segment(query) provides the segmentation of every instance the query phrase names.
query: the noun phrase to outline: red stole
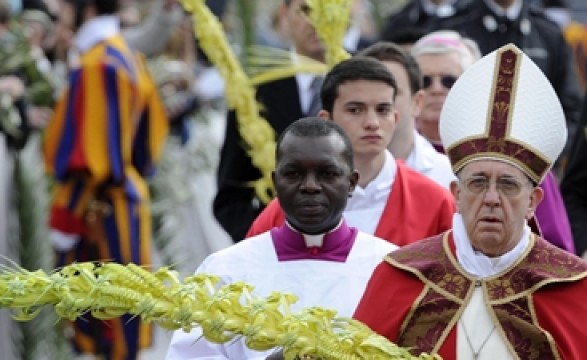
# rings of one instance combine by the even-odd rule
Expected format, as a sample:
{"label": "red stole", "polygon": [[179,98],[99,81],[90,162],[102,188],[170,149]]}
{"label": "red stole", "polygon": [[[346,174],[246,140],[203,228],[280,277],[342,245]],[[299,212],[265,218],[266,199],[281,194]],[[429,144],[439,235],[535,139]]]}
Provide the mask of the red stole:
{"label": "red stole", "polygon": [[[397,245],[401,246],[444,232],[452,227],[452,217],[455,211],[453,196],[445,189],[431,180],[409,168],[400,161],[397,161],[397,171],[390,195],[387,201],[374,235]],[[257,235],[282,225],[285,217],[277,199],[274,199],[255,220],[248,232],[246,238]]]}
{"label": "red stole", "polygon": [[[452,239],[447,233],[409,245],[390,254],[375,271],[354,316],[378,333],[402,346],[414,348],[414,355],[422,352],[437,353],[446,359],[456,359],[456,324],[475,286],[475,280],[464,273],[456,261]],[[533,244],[524,257],[513,269],[481,282],[489,299],[494,318],[498,320],[497,328],[508,347],[522,359],[581,359],[587,351],[587,328],[582,324],[587,316],[587,303],[584,299],[587,292],[587,263],[539,238],[533,237]]]}

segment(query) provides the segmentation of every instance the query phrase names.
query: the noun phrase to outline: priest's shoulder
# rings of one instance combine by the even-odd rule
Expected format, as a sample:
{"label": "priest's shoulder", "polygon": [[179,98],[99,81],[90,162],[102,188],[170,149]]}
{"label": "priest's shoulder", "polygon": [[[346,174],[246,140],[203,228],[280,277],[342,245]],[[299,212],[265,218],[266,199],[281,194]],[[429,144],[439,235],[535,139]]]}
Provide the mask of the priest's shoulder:
{"label": "priest's shoulder", "polygon": [[275,258],[275,253],[270,232],[268,231],[258,235],[252,236],[245,241],[241,241],[228,247],[213,253],[206,258],[202,264],[203,267],[214,267],[219,266],[222,264],[234,264],[235,266],[240,263],[258,262],[271,255]]}
{"label": "priest's shoulder", "polygon": [[386,255],[400,248],[396,245],[384,239],[378,237],[371,234],[365,233],[359,230],[357,234],[357,239],[360,243],[365,245],[368,243],[372,244],[376,253],[381,253]]}

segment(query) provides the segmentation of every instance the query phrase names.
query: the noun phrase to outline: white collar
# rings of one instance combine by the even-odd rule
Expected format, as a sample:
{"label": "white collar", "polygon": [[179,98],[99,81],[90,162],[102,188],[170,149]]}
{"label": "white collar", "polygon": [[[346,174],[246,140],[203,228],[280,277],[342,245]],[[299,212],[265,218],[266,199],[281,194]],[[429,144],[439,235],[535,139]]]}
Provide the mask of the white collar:
{"label": "white collar", "polygon": [[[392,154],[387,150],[385,150],[385,159],[382,167],[375,178],[363,188],[358,185],[355,188],[353,195],[358,194],[364,196],[375,195],[377,198],[379,195],[384,196],[388,195],[396,176],[397,168],[397,164]],[[353,198],[351,197],[348,202],[352,202]]]}
{"label": "white collar", "polygon": [[484,0],[487,5],[496,15],[501,16],[506,16],[510,20],[516,20],[519,16],[521,12],[523,4],[523,0],[514,0],[514,2],[509,8],[505,9],[500,6],[496,4],[494,0]]}
{"label": "white collar", "polygon": [[84,23],[77,33],[74,39],[74,47],[79,53],[83,53],[87,51],[95,45],[100,42],[119,33],[120,31],[119,19],[116,16],[108,15],[106,16],[98,16]]}
{"label": "white collar", "polygon": [[439,4],[435,4],[430,0],[421,0],[422,8],[426,14],[434,16],[445,17],[453,15],[455,11],[453,6],[456,0],[450,0],[444,1]]}
{"label": "white collar", "polygon": [[337,226],[332,229],[326,233],[311,235],[302,233],[294,228],[286,221],[286,225],[293,231],[302,235],[304,239],[306,247],[310,248],[311,247],[322,247],[324,239],[324,236],[337,230],[338,230],[343,222],[342,217]]}
{"label": "white collar", "polygon": [[434,161],[436,158],[435,153],[438,153],[429,141],[416,130],[414,130],[414,140],[413,144],[412,149],[407,157],[406,156],[405,162],[408,166],[421,172],[430,169],[434,166]]}
{"label": "white collar", "polygon": [[457,260],[466,272],[481,279],[493,276],[503,271],[512,265],[519,259],[530,244],[530,237],[531,231],[527,223],[524,227],[520,241],[517,244],[512,250],[498,257],[492,258],[474,250],[467,234],[461,214],[455,213],[453,216],[453,238],[455,242]]}

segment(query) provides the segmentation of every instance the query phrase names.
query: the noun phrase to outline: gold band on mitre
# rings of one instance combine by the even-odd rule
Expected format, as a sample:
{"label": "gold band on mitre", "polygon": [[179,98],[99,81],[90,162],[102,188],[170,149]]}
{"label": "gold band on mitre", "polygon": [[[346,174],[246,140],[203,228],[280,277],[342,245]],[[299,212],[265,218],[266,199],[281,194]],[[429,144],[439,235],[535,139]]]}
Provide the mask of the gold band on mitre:
{"label": "gold band on mitre", "polygon": [[[440,123],[441,137],[455,174],[469,163],[476,160],[494,160],[503,161],[517,167],[536,183],[540,183],[562,150],[566,139],[566,125],[564,119],[564,114],[552,87],[544,75],[522,51],[511,43],[484,57],[461,76],[447,97],[442,113]],[[550,113],[554,109],[553,117],[549,119],[548,114],[540,114],[541,106],[550,106]],[[486,117],[479,118],[484,112]]]}

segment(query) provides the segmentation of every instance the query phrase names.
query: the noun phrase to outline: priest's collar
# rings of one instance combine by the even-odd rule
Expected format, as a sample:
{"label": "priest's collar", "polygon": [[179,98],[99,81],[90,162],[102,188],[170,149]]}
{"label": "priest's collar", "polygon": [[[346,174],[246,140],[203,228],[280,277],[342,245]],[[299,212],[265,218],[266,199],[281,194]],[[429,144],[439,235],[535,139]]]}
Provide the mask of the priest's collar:
{"label": "priest's collar", "polygon": [[341,219],[340,223],[332,230],[324,234],[312,235],[304,234],[296,230],[285,221],[281,227],[271,229],[271,235],[279,261],[306,260],[321,260],[339,262],[345,262],[353,246],[358,230],[347,225],[345,221]]}

